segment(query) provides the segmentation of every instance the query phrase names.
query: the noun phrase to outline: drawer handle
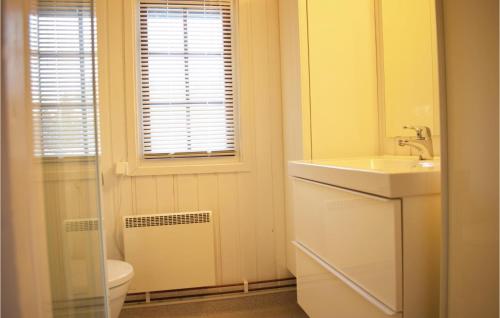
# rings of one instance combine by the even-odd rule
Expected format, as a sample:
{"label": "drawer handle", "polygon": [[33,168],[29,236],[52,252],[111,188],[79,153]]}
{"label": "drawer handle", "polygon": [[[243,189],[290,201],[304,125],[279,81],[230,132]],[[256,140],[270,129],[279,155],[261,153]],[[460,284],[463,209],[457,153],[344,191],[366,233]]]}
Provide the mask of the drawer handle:
{"label": "drawer handle", "polygon": [[377,299],[356,284],[354,283],[341,273],[335,269],[330,265],[306,247],[297,241],[291,242],[301,251],[314,260],[326,270],[332,274],[340,280],[357,293],[366,300],[375,306],[387,315],[395,315],[401,313],[394,311],[382,302]]}

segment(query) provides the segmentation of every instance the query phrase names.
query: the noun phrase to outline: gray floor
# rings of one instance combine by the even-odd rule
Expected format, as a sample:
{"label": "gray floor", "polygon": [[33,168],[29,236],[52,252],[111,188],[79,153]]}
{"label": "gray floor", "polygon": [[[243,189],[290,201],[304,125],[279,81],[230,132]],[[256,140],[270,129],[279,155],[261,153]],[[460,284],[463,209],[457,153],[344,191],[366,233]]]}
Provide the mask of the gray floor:
{"label": "gray floor", "polygon": [[305,318],[309,317],[300,309],[296,302],[296,292],[284,292],[281,293],[253,296],[233,299],[203,302],[139,308],[125,308],[121,313],[120,318],[175,318],[179,317],[186,318],[253,318]]}

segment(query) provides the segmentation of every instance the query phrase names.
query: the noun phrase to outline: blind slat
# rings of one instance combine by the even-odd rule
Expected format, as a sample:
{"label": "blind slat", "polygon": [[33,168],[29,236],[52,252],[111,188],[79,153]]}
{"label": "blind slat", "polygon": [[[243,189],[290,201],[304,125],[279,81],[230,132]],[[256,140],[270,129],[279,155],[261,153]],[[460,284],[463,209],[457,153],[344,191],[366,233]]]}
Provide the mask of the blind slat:
{"label": "blind slat", "polygon": [[152,158],[228,156],[236,154],[236,117],[233,87],[232,0],[140,0],[138,23],[140,30],[138,41],[139,47],[141,102],[140,108],[144,158]]}

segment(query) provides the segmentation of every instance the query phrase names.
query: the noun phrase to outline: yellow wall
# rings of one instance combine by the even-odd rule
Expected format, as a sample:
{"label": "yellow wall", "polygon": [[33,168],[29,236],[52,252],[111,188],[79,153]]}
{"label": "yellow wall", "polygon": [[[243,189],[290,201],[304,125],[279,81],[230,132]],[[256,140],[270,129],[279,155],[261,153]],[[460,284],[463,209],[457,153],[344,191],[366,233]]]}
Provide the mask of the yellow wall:
{"label": "yellow wall", "polygon": [[448,186],[449,253],[448,258],[448,318],[468,318],[472,317],[495,318],[499,316],[499,277],[498,273],[499,233],[499,166],[499,130],[499,4],[497,0],[444,0],[447,98]]}
{"label": "yellow wall", "polygon": [[[284,153],[285,161],[311,159],[310,130],[309,84],[307,84],[308,74],[308,63],[302,61],[307,61],[307,17],[305,13],[306,2],[301,0],[279,0],[280,35],[281,55],[283,120]],[[295,246],[291,243],[294,239],[294,225],[293,216],[291,212],[293,204],[292,185],[291,179],[288,175],[288,168],[285,164],[285,183],[286,199],[285,204],[286,212],[286,259],[287,267],[294,275],[296,270],[295,261]]]}
{"label": "yellow wall", "polygon": [[434,156],[440,156],[440,86],[439,81],[438,36],[436,22],[436,0],[377,0],[377,41],[379,77],[379,107],[380,129],[380,145],[381,153],[395,155],[407,155],[416,154],[412,148],[398,146],[398,136],[415,136],[414,132],[401,128],[405,125],[422,125],[430,127],[433,135]]}
{"label": "yellow wall", "polygon": [[[395,136],[406,134],[401,128],[404,124],[429,126],[433,129],[435,154],[440,155],[439,130],[439,94],[435,0],[415,0],[402,2],[395,0],[380,1],[370,0],[355,1],[341,0],[295,0],[282,2],[281,33],[283,80],[283,95],[285,127],[285,141],[289,142],[302,143],[302,152],[297,149],[296,153],[305,158],[325,158],[362,155],[391,154],[410,155],[412,149],[399,147]],[[286,156],[293,160],[298,155]]]}
{"label": "yellow wall", "polygon": [[[375,24],[374,0],[353,1],[349,0],[280,0],[280,25],[282,85],[285,150],[285,161],[305,159],[378,154],[379,133],[378,120]],[[294,239],[291,182],[287,176],[286,183],[287,266],[293,273],[295,270],[295,247],[290,243]]]}
{"label": "yellow wall", "polygon": [[435,0],[384,0],[380,2],[379,15],[381,20],[379,32],[380,36],[379,47],[381,54],[382,89],[385,118],[385,132],[387,137],[414,135],[414,133],[403,129],[403,125],[418,125],[430,127],[434,135],[439,135],[439,90],[437,56],[437,39],[435,7]]}
{"label": "yellow wall", "polygon": [[309,0],[308,5],[310,88],[312,155],[314,159],[321,158],[378,154],[378,114],[374,1],[370,0]]}

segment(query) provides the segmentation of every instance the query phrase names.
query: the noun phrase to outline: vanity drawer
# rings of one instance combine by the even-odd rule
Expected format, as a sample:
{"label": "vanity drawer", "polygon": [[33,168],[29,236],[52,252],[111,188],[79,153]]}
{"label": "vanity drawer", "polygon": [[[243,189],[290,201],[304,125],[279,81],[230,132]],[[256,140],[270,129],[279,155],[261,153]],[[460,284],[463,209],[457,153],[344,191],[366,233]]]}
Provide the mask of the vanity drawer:
{"label": "vanity drawer", "polygon": [[294,192],[295,238],[297,242],[344,276],[348,280],[395,312],[402,312],[402,250],[401,201],[397,199],[386,199],[355,192],[301,179],[294,178]]}
{"label": "vanity drawer", "polygon": [[309,255],[304,252],[300,247],[296,247],[297,281],[297,287],[298,303],[311,318],[386,318],[391,317],[398,318],[402,318],[402,313],[395,313],[379,308],[361,295],[325,268],[325,264],[322,265]]}

